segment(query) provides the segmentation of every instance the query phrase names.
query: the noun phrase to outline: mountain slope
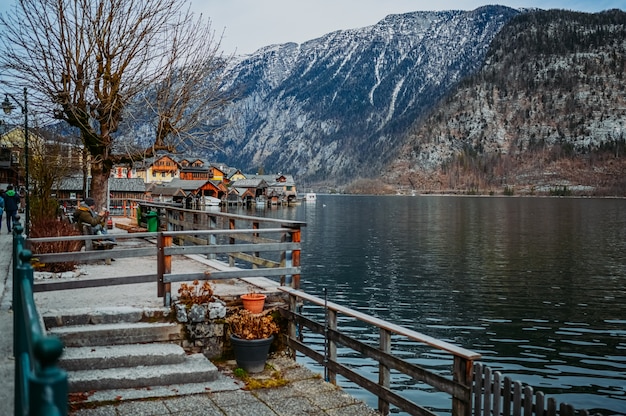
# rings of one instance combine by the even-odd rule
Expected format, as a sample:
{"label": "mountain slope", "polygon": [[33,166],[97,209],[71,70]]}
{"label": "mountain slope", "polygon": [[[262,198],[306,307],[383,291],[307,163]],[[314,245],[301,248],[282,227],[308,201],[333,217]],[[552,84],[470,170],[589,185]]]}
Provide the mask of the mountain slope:
{"label": "mountain slope", "polygon": [[499,6],[487,6],[471,11],[419,12],[388,16],[377,24],[366,28],[334,32],[301,45],[287,44],[266,47],[232,65],[227,76],[227,86],[239,96],[227,110],[233,123],[216,138],[222,145],[223,153],[210,156],[242,169],[291,172],[301,181],[346,180],[360,176],[368,176],[393,159],[401,144],[402,133],[425,113],[459,81],[479,68],[495,35],[519,11]]}
{"label": "mountain slope", "polygon": [[621,194],[626,190],[625,172],[626,84],[626,13],[614,10],[595,15],[562,11],[540,11],[517,16],[495,37],[482,69],[464,82],[425,119],[415,124],[399,157],[388,169],[395,173],[391,181],[407,186],[424,189],[481,189],[508,186],[546,187],[565,186]]}

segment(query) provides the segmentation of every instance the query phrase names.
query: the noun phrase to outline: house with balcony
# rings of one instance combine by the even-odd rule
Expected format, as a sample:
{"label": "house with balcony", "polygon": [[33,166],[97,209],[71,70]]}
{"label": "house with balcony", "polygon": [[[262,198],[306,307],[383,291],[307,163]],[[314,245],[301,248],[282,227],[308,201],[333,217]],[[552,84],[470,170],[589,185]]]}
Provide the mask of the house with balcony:
{"label": "house with balcony", "polygon": [[134,169],[138,178],[142,178],[145,183],[162,182],[169,182],[179,177],[181,171],[181,167],[175,159],[169,155],[162,155],[145,159],[134,164]]}

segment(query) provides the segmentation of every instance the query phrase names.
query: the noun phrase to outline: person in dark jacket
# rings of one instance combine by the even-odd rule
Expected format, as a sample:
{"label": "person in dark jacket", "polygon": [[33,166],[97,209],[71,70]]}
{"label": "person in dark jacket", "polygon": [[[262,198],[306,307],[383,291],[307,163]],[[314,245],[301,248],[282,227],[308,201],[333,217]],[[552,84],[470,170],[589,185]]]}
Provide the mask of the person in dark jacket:
{"label": "person in dark jacket", "polygon": [[74,213],[74,219],[81,232],[82,230],[82,224],[88,224],[91,228],[91,234],[106,234],[106,222],[108,215],[105,211],[98,213],[95,210],[95,200],[92,198],[86,198],[79,206]]}
{"label": "person in dark jacket", "polygon": [[20,205],[20,197],[15,191],[12,185],[9,185],[4,195],[4,207],[6,214],[6,221],[8,233],[12,233],[12,227],[13,223],[17,218],[17,212]]}
{"label": "person in dark jacket", "polygon": [[2,224],[2,218],[4,211],[5,206],[4,199],[4,190],[0,190],[0,230],[1,232]]}

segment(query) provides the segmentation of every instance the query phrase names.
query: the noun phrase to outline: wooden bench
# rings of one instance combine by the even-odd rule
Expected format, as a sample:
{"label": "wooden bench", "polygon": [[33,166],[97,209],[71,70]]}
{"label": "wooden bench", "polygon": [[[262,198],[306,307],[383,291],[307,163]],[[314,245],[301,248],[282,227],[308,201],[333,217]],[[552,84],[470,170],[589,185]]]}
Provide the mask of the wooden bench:
{"label": "wooden bench", "polygon": [[[112,249],[116,244],[115,242],[107,239],[99,240],[88,239],[84,240],[85,244],[85,251],[102,250],[108,250]],[[92,232],[92,227],[88,224],[82,224],[82,235],[94,235]],[[106,264],[111,264],[111,258],[108,258],[105,260]]]}

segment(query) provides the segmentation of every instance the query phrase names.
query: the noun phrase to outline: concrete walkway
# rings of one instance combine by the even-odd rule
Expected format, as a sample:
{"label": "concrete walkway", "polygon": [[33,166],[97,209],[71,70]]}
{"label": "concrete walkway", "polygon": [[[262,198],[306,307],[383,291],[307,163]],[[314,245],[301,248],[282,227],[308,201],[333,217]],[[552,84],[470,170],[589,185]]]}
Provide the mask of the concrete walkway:
{"label": "concrete walkway", "polygon": [[[219,364],[221,374],[217,384],[207,385],[203,393],[182,395],[183,386],[176,386],[179,395],[167,397],[157,395],[149,399],[127,400],[94,408],[71,410],[70,415],[84,416],[162,415],[199,416],[249,415],[260,416],[281,415],[285,416],[298,415],[373,416],[379,414],[334,385],[324,382],[320,376],[286,358],[275,358],[268,361],[269,367],[279,372],[287,384],[281,387],[247,390],[244,384],[232,375],[233,363]],[[14,365],[12,341],[13,337],[13,313],[11,309],[12,287],[12,269],[11,264],[12,238],[4,228],[0,238],[0,339],[0,374],[4,384],[0,391],[0,415],[12,415],[14,411]],[[59,307],[58,299],[50,292],[37,298],[37,306],[40,312],[54,304]],[[124,262],[116,261],[107,266],[110,272],[123,274]],[[73,298],[82,300],[89,306],[89,297],[86,292]],[[258,377],[265,378],[271,377],[272,371],[267,370]],[[98,295],[100,299],[107,298],[100,289]],[[112,293],[116,291],[119,299],[119,288],[111,288]],[[127,290],[136,294],[143,291]],[[120,397],[125,397],[125,393],[121,392]],[[151,294],[155,288],[149,288]],[[158,298],[149,300],[158,302]],[[218,288],[215,294],[220,295]]]}

